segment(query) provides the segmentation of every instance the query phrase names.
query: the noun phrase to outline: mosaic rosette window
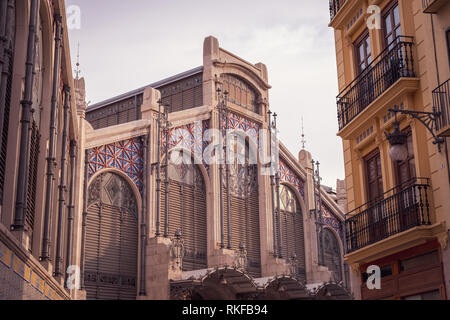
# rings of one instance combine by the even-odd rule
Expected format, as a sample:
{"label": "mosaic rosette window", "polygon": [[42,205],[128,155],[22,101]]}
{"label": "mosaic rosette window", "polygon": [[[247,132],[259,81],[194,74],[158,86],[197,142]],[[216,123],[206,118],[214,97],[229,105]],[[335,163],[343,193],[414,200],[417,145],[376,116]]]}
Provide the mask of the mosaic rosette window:
{"label": "mosaic rosette window", "polygon": [[89,179],[97,172],[103,169],[113,168],[121,171],[131,178],[142,193],[143,181],[143,144],[141,136],[133,139],[126,140],[112,144],[94,148],[89,151]]}
{"label": "mosaic rosette window", "polygon": [[303,198],[305,197],[304,188],[304,183],[290,168],[284,161],[280,159],[279,163],[280,171],[280,181],[283,182],[288,183],[292,185],[296,188]]}

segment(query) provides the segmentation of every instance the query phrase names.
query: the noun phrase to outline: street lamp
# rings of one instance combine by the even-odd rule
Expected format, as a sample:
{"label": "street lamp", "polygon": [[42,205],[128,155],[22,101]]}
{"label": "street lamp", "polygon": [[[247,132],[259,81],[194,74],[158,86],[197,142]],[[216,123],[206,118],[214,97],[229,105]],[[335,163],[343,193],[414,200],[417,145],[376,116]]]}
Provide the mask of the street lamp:
{"label": "street lamp", "polygon": [[407,160],[408,155],[408,151],[406,146],[407,138],[407,134],[400,131],[400,125],[397,119],[397,113],[395,113],[395,120],[393,125],[394,127],[394,132],[391,134],[385,133],[388,140],[391,146],[389,153],[392,160],[396,162],[402,162]]}
{"label": "street lamp", "polygon": [[392,160],[394,161],[401,162],[406,160],[408,156],[407,143],[407,135],[401,132],[399,128],[399,123],[397,119],[397,113],[408,115],[417,120],[421,122],[428,130],[434,138],[433,144],[437,145],[439,153],[441,150],[441,144],[445,143],[444,139],[437,136],[436,131],[438,118],[441,116],[441,112],[438,112],[434,107],[432,112],[413,111],[407,110],[400,110],[397,105],[393,109],[389,109],[389,113],[390,112],[394,113],[395,117],[394,128],[394,132],[391,134],[386,134],[388,140],[389,140],[391,147],[389,152]]}

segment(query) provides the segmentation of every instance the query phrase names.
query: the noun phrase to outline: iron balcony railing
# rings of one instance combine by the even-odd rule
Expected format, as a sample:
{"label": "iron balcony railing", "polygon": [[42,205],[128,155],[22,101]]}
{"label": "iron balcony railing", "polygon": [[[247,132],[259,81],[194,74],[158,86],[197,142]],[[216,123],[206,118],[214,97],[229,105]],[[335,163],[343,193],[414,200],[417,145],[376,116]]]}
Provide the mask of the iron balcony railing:
{"label": "iron balcony railing", "polygon": [[433,104],[435,111],[440,112],[440,114],[437,118],[437,123],[436,127],[438,133],[442,133],[444,129],[450,130],[450,78],[433,91]]}
{"label": "iron balcony railing", "polygon": [[429,195],[430,185],[429,179],[425,178],[415,178],[415,179],[396,187],[386,193],[377,201],[370,202],[356,209],[347,215],[350,217],[346,219],[346,240],[347,245],[346,252],[350,253],[380,241],[387,238],[418,226],[427,225],[431,225],[430,210],[430,199]]}
{"label": "iron balcony railing", "polygon": [[399,36],[384,49],[371,63],[367,68],[363,71],[338,95],[337,100],[339,129],[341,130],[345,127],[369,105],[381,95],[402,77],[415,77],[414,67],[413,46],[413,37]]}
{"label": "iron balcony railing", "polygon": [[343,6],[347,0],[329,0],[330,16],[330,20],[334,20],[333,19],[337,14],[339,11]]}

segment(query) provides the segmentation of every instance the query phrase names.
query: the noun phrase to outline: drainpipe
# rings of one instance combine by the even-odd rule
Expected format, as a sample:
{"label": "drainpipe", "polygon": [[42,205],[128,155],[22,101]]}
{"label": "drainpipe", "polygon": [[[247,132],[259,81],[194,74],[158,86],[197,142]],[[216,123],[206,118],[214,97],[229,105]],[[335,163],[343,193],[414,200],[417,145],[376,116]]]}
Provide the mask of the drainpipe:
{"label": "drainpipe", "polygon": [[148,146],[148,142],[150,138],[148,133],[143,140],[144,165],[143,172],[143,191],[142,202],[141,225],[141,262],[140,266],[141,270],[140,275],[141,279],[140,284],[140,291],[139,296],[146,296],[146,274],[145,269],[146,263],[145,258],[147,238],[146,225],[146,218],[147,196],[147,164]]}
{"label": "drainpipe", "polygon": [[[278,256],[280,259],[283,258],[282,247],[282,237],[280,209],[281,208],[280,199],[280,184],[279,163],[279,159],[276,159],[276,171],[275,178],[276,188],[277,206],[276,210],[277,214],[278,230]],[[277,122],[277,115],[275,112],[274,117],[275,139],[278,143]]]}
{"label": "drainpipe", "polygon": [[320,243],[321,241],[320,250],[320,255],[322,263],[322,265],[325,265],[324,254],[324,241],[323,222],[322,202],[321,183],[321,181],[319,168],[320,164],[319,162],[316,163],[317,167],[317,176],[318,180],[319,196],[319,207],[320,227]]}
{"label": "drainpipe", "polygon": [[160,232],[160,226],[161,204],[161,106],[162,102],[159,100],[159,106],[157,124],[157,151],[156,174],[156,236],[159,237],[161,233]]}
{"label": "drainpipe", "polygon": [[318,252],[318,265],[322,265],[320,250],[321,250],[320,231],[320,227],[318,219],[317,210],[317,197],[316,190],[317,186],[316,183],[315,162],[316,161],[312,160],[313,175],[313,183],[314,203],[314,214],[316,230],[317,241],[318,249],[317,254]]}
{"label": "drainpipe", "polygon": [[164,130],[165,136],[165,166],[164,170],[165,174],[165,197],[164,201],[165,205],[164,211],[165,215],[165,224],[164,237],[167,238],[169,237],[169,207],[168,209],[169,203],[169,176],[168,178],[169,173],[168,168],[169,170],[169,158],[168,160],[169,155],[168,150],[169,152],[169,128],[168,113],[168,109],[166,106],[165,111],[165,126]]}
{"label": "drainpipe", "polygon": [[12,230],[23,230],[25,221],[26,209],[26,197],[28,186],[28,173],[29,151],[30,130],[33,82],[34,78],[34,60],[36,48],[36,31],[38,16],[39,0],[31,0],[29,30],[27,46],[27,53],[25,79],[25,85],[23,99],[21,102],[22,108],[21,129],[19,158],[18,177],[16,193],[15,216],[14,223],[11,227]]}
{"label": "drainpipe", "polygon": [[81,290],[85,290],[84,276],[85,264],[85,250],[86,228],[86,221],[88,213],[88,190],[89,168],[89,152],[87,149],[85,152],[85,161],[84,176],[83,195],[84,195],[82,219],[82,224],[81,247],[81,252],[80,267],[81,271],[80,274]]}
{"label": "drainpipe", "polygon": [[62,26],[62,16],[55,16],[56,28],[55,39],[55,43],[53,77],[52,94],[50,116],[50,121],[49,142],[47,162],[45,210],[44,215],[44,227],[42,245],[42,253],[40,259],[42,261],[48,261],[50,258],[49,254],[50,248],[50,222],[53,200],[54,170],[56,166],[55,150],[56,142],[56,134],[57,108],[57,104],[60,79],[61,58]]}
{"label": "drainpipe", "polygon": [[[275,258],[278,257],[277,248],[276,223],[275,202],[275,196],[274,192],[275,182],[275,178],[271,167],[272,172],[270,177],[271,185],[271,201],[272,207],[273,229],[273,247],[274,253],[273,253]],[[270,153],[270,157],[271,161],[270,164],[272,167],[272,159],[273,161],[272,154],[272,125],[271,118],[272,112],[270,111],[268,112],[269,118],[269,125]]]}
{"label": "drainpipe", "polygon": [[64,87],[64,105],[63,128],[62,136],[61,159],[61,172],[59,189],[58,212],[57,233],[56,246],[56,250],[55,267],[54,276],[61,276],[62,250],[61,238],[62,236],[63,220],[65,208],[66,199],[65,198],[65,194],[67,190],[66,172],[67,170],[67,144],[69,116],[69,106],[71,98],[70,93],[70,88],[66,84]]}
{"label": "drainpipe", "polygon": [[[225,130],[225,143],[224,150],[225,162],[226,174],[227,196],[227,222],[228,234],[227,249],[232,249],[231,236],[232,238],[231,227],[231,199],[230,176],[230,166],[228,162],[228,156],[227,152],[228,144],[228,135],[227,130]],[[226,119],[226,129],[230,129],[229,128],[229,116],[227,112]],[[225,104],[227,104],[227,100],[228,96],[226,96],[225,99]],[[219,178],[222,179],[222,177]]]}
{"label": "drainpipe", "polygon": [[71,263],[72,249],[73,225],[75,205],[75,187],[74,187],[76,176],[77,143],[75,139],[70,142],[70,177],[69,194],[68,217],[67,231],[66,252],[66,273]]}
{"label": "drainpipe", "polygon": [[[219,205],[220,213],[220,249],[224,249],[225,246],[224,241],[224,214],[223,191],[223,178],[222,180],[223,174],[223,154],[222,150],[220,151],[219,176],[219,187],[220,191],[219,195],[220,207]],[[220,134],[223,134],[223,117],[222,108],[220,100],[220,89],[217,90],[218,94],[218,98],[219,104],[218,103],[219,119],[219,128]],[[220,145],[220,147],[223,143],[222,137],[221,136]]]}

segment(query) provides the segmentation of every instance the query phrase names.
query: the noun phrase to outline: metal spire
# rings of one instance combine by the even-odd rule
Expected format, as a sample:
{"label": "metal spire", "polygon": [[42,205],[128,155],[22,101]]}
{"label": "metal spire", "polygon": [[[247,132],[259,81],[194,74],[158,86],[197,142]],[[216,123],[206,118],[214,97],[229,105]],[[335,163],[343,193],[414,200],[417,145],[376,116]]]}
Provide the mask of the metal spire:
{"label": "metal spire", "polygon": [[80,66],[79,60],[80,56],[80,44],[78,41],[77,54],[77,60],[75,74],[76,72],[76,78],[74,79],[79,80],[79,76],[80,72],[79,68]]}
{"label": "metal spire", "polygon": [[302,148],[304,151],[306,143],[304,131],[304,128],[303,115],[301,120],[302,124],[302,131],[301,140]]}

